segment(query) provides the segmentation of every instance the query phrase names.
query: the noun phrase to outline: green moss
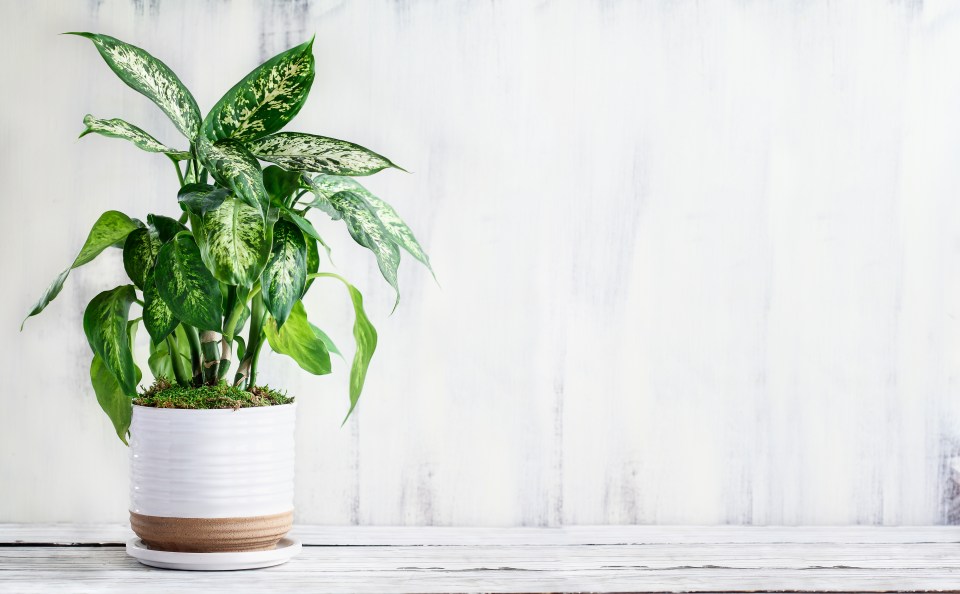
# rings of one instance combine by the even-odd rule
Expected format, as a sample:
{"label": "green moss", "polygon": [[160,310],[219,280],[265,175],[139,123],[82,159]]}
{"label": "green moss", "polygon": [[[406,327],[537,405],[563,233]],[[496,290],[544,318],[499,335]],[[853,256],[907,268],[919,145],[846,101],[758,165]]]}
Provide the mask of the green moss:
{"label": "green moss", "polygon": [[164,378],[160,378],[133,400],[134,404],[148,407],[186,409],[234,409],[285,404],[293,402],[293,398],[289,398],[285,394],[272,389],[267,386],[256,386],[249,391],[221,382],[217,385],[194,387],[172,383]]}

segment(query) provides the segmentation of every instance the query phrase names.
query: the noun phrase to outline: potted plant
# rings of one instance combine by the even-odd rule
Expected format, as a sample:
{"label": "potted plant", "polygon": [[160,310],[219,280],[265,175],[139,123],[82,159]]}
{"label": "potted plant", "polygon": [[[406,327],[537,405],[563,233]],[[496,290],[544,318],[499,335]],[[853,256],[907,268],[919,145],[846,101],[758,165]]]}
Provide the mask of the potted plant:
{"label": "potted plant", "polygon": [[[122,249],[123,266],[131,282],[96,294],[83,313],[83,329],[93,352],[89,373],[98,402],[111,420],[120,439],[131,446],[131,525],[142,541],[155,550],[197,552],[270,550],[289,529],[292,521],[295,402],[280,392],[257,384],[258,364],[264,345],[291,358],[306,371],[320,376],[331,372],[330,353],[340,353],[325,333],[309,321],[302,299],[315,280],[345,284],[355,312],[353,332],[356,346],[349,379],[349,416],[356,406],[378,337],[364,311],[361,293],[341,276],[322,270],[320,248],[330,251],[308,218],[318,214],[344,223],[355,242],[373,252],[382,275],[396,292],[401,247],[429,268],[429,258],[394,209],[351,178],[398,167],[387,158],[351,142],[305,133],[279,131],[302,109],[314,78],[312,40],[269,59],[231,88],[203,118],[191,93],[166,65],[142,49],[103,34],[73,33],[91,40],[109,67],[131,88],[152,100],[186,138],[185,148],[169,148],[143,130],[120,119],[85,118],[83,136],[91,133],[128,140],[139,148],[171,159],[179,182],[178,215],[148,214],[143,221],[114,210],[99,216],[74,262],[52,282],[26,318],[38,314],[59,294],[69,274],[111,247]],[[150,387],[140,388],[142,374],[133,357],[135,335],[141,322],[149,334],[149,367],[155,379]]]}

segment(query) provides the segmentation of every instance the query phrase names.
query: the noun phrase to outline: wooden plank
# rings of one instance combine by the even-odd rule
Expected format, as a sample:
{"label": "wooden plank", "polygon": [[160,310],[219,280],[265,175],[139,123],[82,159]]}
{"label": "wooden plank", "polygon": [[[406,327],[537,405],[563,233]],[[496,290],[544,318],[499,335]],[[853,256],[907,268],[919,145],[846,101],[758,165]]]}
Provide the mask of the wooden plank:
{"label": "wooden plank", "polygon": [[[818,567],[815,560],[804,569],[770,566],[745,569],[726,565],[655,567],[642,564],[625,564],[600,557],[589,563],[582,557],[574,561],[558,555],[555,547],[544,550],[529,546],[518,548],[525,553],[518,559],[516,551],[503,551],[495,565],[476,560],[477,550],[463,547],[393,547],[364,561],[360,555],[341,559],[339,553],[357,548],[309,547],[300,557],[283,566],[258,571],[222,573],[185,573],[145,568],[126,556],[122,549],[111,547],[16,547],[0,549],[0,590],[26,594],[69,591],[107,593],[204,591],[212,594],[263,589],[278,593],[311,591],[346,592],[540,592],[545,591],[636,592],[777,591],[938,591],[954,589],[960,581],[960,570],[952,560],[950,566],[871,568],[846,566]],[[444,551],[460,559],[437,559],[437,551]],[[397,553],[389,564],[383,557],[390,551]],[[905,547],[906,563],[912,563],[910,549]],[[552,556],[553,568],[544,562]]]}
{"label": "wooden plank", "polygon": [[15,546],[15,542],[113,544],[126,540],[130,530],[124,525],[0,525],[0,570],[0,590],[27,594],[64,591],[109,593],[205,591],[213,594],[263,588],[275,592],[327,591],[332,592],[540,592],[544,591],[635,592],[782,591],[939,591],[955,589],[960,582],[960,529],[952,527],[734,527],[592,526],[557,528],[336,527],[298,526],[295,532],[309,544],[298,558],[283,566],[259,571],[222,573],[184,573],[146,568],[127,556],[120,546]]}
{"label": "wooden plank", "polygon": [[[330,526],[296,525],[291,533],[306,545],[348,545],[353,546],[404,545],[465,546],[489,544],[536,545],[597,545],[693,543],[699,544],[746,543],[960,543],[960,526],[879,527],[872,526],[816,527],[699,526],[568,526],[560,528],[415,527]],[[0,544],[122,544],[134,536],[126,524],[28,524],[0,523]]]}

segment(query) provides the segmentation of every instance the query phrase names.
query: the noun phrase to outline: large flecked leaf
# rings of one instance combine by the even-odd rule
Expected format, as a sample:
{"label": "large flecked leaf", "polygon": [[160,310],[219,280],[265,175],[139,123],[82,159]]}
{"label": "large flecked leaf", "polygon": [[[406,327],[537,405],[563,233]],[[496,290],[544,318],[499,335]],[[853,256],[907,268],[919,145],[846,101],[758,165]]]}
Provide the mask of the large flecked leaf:
{"label": "large flecked leaf", "polygon": [[268,317],[264,330],[271,348],[275,352],[289,356],[304,370],[315,375],[323,375],[331,372],[331,363],[328,349],[323,338],[315,333],[313,327],[308,321],[302,302],[297,301],[292,310],[285,324],[280,329],[273,317]]}
{"label": "large flecked leaf", "polygon": [[[305,235],[307,248],[306,265],[307,275],[312,274],[319,271],[320,258],[317,240],[312,237]],[[310,287],[314,279],[308,279],[304,285],[303,294],[305,294]]]}
{"label": "large flecked leaf", "polygon": [[72,264],[58,275],[35,304],[21,325],[21,331],[26,320],[30,317],[39,314],[60,292],[71,270],[79,267],[91,261],[105,249],[119,242],[123,242],[129,233],[138,228],[137,223],[124,214],[117,211],[107,211],[100,216],[93,226],[82,248]]}
{"label": "large flecked leaf", "polygon": [[371,212],[362,196],[350,191],[341,191],[331,197],[331,203],[342,214],[351,235],[357,243],[371,250],[377,259],[378,265],[383,276],[396,292],[395,308],[400,298],[397,279],[397,271],[400,259],[399,248],[375,214]]}
{"label": "large flecked leaf", "polygon": [[218,282],[205,266],[198,247],[192,236],[186,232],[181,232],[172,240],[164,245],[159,252],[155,268],[155,280],[158,293],[176,318],[201,330],[220,331],[223,317],[222,296]]}
{"label": "large flecked leaf", "polygon": [[351,365],[350,386],[350,408],[344,420],[344,424],[356,406],[363,388],[367,371],[377,345],[377,332],[367,317],[363,305],[363,298],[360,292],[345,279],[338,275],[330,273],[316,273],[309,276],[313,278],[327,277],[336,279],[343,283],[348,290],[355,313],[355,320],[353,331],[356,347],[355,354]]}
{"label": "large flecked leaf", "polygon": [[114,376],[124,393],[131,397],[135,396],[138,380],[136,376],[127,324],[130,305],[137,299],[133,285],[125,285],[98,294],[88,305],[83,316],[83,328],[88,341],[94,353],[102,359],[104,364]]}
{"label": "large flecked leaf", "polygon": [[342,191],[350,191],[362,197],[372,213],[376,215],[395,242],[428,268],[433,273],[428,256],[419,243],[413,233],[392,206],[372,193],[358,182],[348,177],[327,175],[320,175],[310,181],[310,185],[319,195],[318,199],[325,197],[331,197]]}
{"label": "large flecked leaf", "polygon": [[246,203],[265,212],[269,201],[264,186],[259,162],[236,141],[226,140],[214,143],[202,138],[198,144],[198,152],[201,161],[218,183],[231,190]]}
{"label": "large flecked leaf", "polygon": [[[91,365],[90,372],[91,382],[98,402],[111,421],[119,438],[127,445],[127,437],[132,415],[132,397],[126,394],[110,370],[99,355],[94,355]],[[136,381],[139,385],[142,374],[139,368],[134,366]]]}
{"label": "large flecked leaf", "polygon": [[314,200],[304,206],[318,209],[325,213],[333,220],[340,220],[342,217],[341,213],[331,204],[330,199],[337,191],[346,190],[351,190],[351,187],[343,187],[341,190],[334,191],[315,181],[322,178],[345,179],[351,178],[341,178],[338,176],[318,176],[313,180],[304,175],[304,181],[314,196]]}
{"label": "large flecked leaf", "polygon": [[141,129],[121,119],[100,120],[89,114],[83,120],[86,127],[79,137],[83,137],[90,133],[94,133],[109,137],[128,140],[144,151],[165,154],[176,160],[186,160],[191,158],[190,153],[165,146],[152,136]]}
{"label": "large flecked leaf", "polygon": [[144,289],[146,276],[153,266],[158,252],[162,244],[155,229],[149,228],[138,228],[131,232],[126,238],[123,249],[123,260],[124,268],[130,278],[139,289]]}
{"label": "large flecked leaf", "polygon": [[306,266],[307,252],[307,245],[303,234],[295,224],[286,220],[281,220],[274,227],[272,252],[261,276],[261,287],[264,304],[275,320],[278,328],[282,328],[295,304],[304,292],[307,270]]}
{"label": "large flecked leaf", "polygon": [[298,113],[305,101],[314,78],[314,64],[312,40],[277,55],[255,69],[226,93],[209,112],[203,122],[203,133],[211,140],[230,138],[241,140],[251,140],[278,131]]}
{"label": "large flecked leaf", "polygon": [[281,132],[246,143],[248,150],[260,159],[274,163],[286,169],[294,171],[304,171],[343,176],[361,176],[370,175],[390,167],[401,169],[385,157],[354,143],[327,137],[295,132]]}
{"label": "large flecked leaf", "polygon": [[201,122],[200,113],[196,101],[177,76],[162,62],[141,48],[130,45],[112,37],[84,32],[70,33],[91,39],[110,68],[130,87],[152,100],[171,120],[180,132],[191,140],[197,137]]}
{"label": "large flecked leaf", "polygon": [[230,189],[204,184],[196,183],[183,186],[178,193],[178,200],[180,204],[194,214],[201,216],[207,212],[215,209],[220,206],[230,193]]}
{"label": "large flecked leaf", "polygon": [[176,328],[179,322],[168,305],[160,296],[157,289],[155,279],[155,272],[152,268],[146,275],[143,291],[144,302],[143,311],[143,322],[154,343],[160,343]]}
{"label": "large flecked leaf", "polygon": [[226,199],[219,207],[206,213],[202,218],[202,230],[199,235],[199,244],[203,261],[216,279],[231,285],[251,286],[259,277],[270,254],[270,233],[259,210],[231,196]]}

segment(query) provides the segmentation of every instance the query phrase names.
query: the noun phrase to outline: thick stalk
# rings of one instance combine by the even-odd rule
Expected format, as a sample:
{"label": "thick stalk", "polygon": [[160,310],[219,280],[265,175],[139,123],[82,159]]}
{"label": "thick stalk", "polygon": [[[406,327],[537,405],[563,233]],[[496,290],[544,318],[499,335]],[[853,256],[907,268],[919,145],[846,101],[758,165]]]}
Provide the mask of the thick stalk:
{"label": "thick stalk", "polygon": [[170,356],[174,373],[177,383],[185,386],[190,384],[191,376],[187,371],[182,360],[175,340],[173,334],[169,334],[166,339],[169,355]]}
{"label": "thick stalk", "polygon": [[262,344],[263,336],[262,331],[266,313],[262,298],[258,291],[254,296],[252,300],[249,334],[245,353],[234,379],[234,385],[239,386],[246,380],[248,387],[253,387],[252,378],[255,372],[255,364],[258,352]]}
{"label": "thick stalk", "polygon": [[201,354],[201,348],[198,330],[194,327],[183,324],[187,335],[191,353],[192,377],[195,384],[202,375]]}
{"label": "thick stalk", "polygon": [[218,370],[218,378],[221,379],[225,378],[231,365],[234,334],[236,327],[245,305],[243,301],[232,297],[231,300],[235,302],[225,325],[225,331],[221,340],[221,355]]}
{"label": "thick stalk", "polygon": [[203,383],[209,385],[216,385],[218,378],[218,369],[220,357],[218,346],[220,339],[220,334],[216,332],[204,330],[199,336],[202,356],[202,373]]}

